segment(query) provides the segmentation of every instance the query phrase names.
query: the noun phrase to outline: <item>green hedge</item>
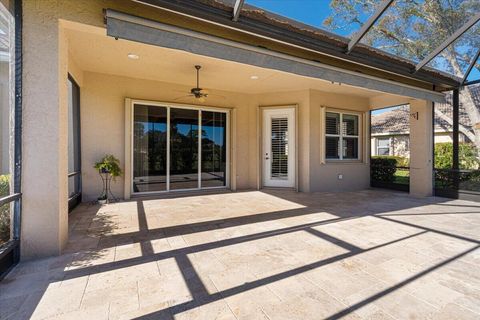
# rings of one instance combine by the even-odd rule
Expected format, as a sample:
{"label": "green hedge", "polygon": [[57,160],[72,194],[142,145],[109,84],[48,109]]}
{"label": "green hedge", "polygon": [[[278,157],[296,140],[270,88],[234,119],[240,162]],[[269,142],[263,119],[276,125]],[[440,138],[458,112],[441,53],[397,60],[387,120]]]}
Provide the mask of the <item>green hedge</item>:
{"label": "green hedge", "polygon": [[[461,169],[469,169],[474,170],[479,169],[480,162],[477,156],[477,150],[475,145],[467,143],[459,143],[459,163]],[[448,169],[452,168],[453,156],[453,143],[449,142],[443,143],[436,143],[434,148],[435,158],[435,169]]]}
{"label": "green hedge", "polygon": [[384,157],[381,156],[377,157],[371,157],[371,171],[370,169],[371,176],[371,180],[375,181],[388,182],[393,182],[395,178],[395,174],[397,165],[397,159],[394,157]]}
{"label": "green hedge", "polygon": [[[0,244],[10,240],[10,203],[0,207]],[[10,182],[9,175],[0,175],[0,197],[8,196],[10,192]]]}
{"label": "green hedge", "polygon": [[373,156],[372,159],[392,159],[396,160],[396,166],[401,167],[408,167],[409,165],[409,158],[398,156]]}

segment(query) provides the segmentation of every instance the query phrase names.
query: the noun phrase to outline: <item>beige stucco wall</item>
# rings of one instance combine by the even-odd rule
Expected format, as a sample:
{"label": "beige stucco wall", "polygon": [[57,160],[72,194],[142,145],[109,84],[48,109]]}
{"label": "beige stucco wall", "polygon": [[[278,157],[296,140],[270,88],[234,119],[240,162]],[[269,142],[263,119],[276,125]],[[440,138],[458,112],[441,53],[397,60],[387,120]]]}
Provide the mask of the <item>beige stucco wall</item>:
{"label": "beige stucco wall", "polygon": [[24,1],[23,56],[23,142],[22,190],[23,195],[22,206],[22,233],[21,244],[23,257],[38,257],[59,254],[67,242],[68,225],[67,202],[67,156],[67,102],[66,98],[67,50],[65,35],[59,24],[55,10],[48,12],[41,6],[54,4],[46,1]]}
{"label": "beige stucco wall", "polygon": [[[368,143],[367,134],[365,128],[368,117],[363,116],[369,109],[369,99],[354,96],[331,94],[329,93],[311,90],[310,95],[311,102],[309,120],[311,130],[310,133],[310,187],[311,191],[347,191],[363,189],[369,187],[369,167],[365,151]],[[323,159],[323,151],[324,137],[322,133],[325,130],[322,125],[323,121],[322,107],[325,107],[325,112],[329,110],[340,110],[359,112],[361,121],[360,131],[362,143],[359,152],[362,158],[357,161],[331,161]],[[338,175],[342,175],[343,179],[339,179]]]}
{"label": "beige stucco wall", "polygon": [[410,117],[410,194],[416,196],[422,197],[427,196],[431,196],[433,192],[433,183],[432,179],[433,171],[433,154],[432,150],[433,146],[432,117],[433,102],[429,101],[412,100],[410,104],[410,112],[419,114],[417,118]]}

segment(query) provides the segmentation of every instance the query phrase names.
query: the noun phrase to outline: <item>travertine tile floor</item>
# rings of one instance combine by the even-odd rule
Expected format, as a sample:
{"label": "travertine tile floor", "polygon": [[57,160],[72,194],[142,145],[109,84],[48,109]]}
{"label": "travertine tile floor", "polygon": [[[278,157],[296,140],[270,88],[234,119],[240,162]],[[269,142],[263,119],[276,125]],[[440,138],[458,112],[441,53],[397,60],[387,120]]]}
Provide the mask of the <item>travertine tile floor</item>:
{"label": "travertine tile floor", "polygon": [[23,263],[17,266],[0,285],[0,319],[9,319],[326,319],[480,319],[480,203],[433,198],[415,199],[405,194],[376,190],[338,194],[326,193],[307,194],[284,191],[225,193],[117,203],[104,206],[82,205],[70,215],[70,239],[65,253],[59,257]]}

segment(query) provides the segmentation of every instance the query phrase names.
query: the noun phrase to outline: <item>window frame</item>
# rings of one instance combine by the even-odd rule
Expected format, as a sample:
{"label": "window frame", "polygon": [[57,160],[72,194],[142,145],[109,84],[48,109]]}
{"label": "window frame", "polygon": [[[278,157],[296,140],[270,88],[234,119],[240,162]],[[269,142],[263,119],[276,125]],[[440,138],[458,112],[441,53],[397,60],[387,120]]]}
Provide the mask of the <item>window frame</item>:
{"label": "window frame", "polygon": [[[231,160],[231,146],[232,142],[230,137],[232,109],[227,107],[214,107],[206,105],[198,105],[147,100],[126,98],[126,125],[129,129],[125,131],[129,133],[128,141],[130,145],[125,150],[126,163],[128,160],[128,167],[126,166],[129,172],[129,177],[125,177],[125,192],[124,197],[129,200],[132,196],[143,195],[149,195],[171,193],[200,190],[221,189],[231,189],[231,184],[230,180],[231,170],[230,166]],[[167,108],[167,159],[170,159],[170,110],[173,108],[199,111],[199,133],[202,129],[202,111],[209,112],[220,112],[226,114],[226,162],[225,185],[221,186],[206,187],[202,187],[201,170],[202,159],[199,160],[198,185],[196,188],[181,189],[170,189],[170,163],[167,164],[167,173],[166,177],[167,185],[167,189],[162,191],[155,191],[135,192],[133,187],[134,181],[134,128],[134,110],[136,105],[146,105],[154,107],[163,107]],[[198,151],[201,155],[201,145],[202,139],[198,139],[199,147]]]}
{"label": "window frame", "polygon": [[[362,115],[360,112],[350,111],[337,110],[333,109],[325,109],[325,127],[323,131],[325,136],[324,141],[325,145],[324,152],[325,162],[357,162],[362,160],[362,127],[363,129]],[[351,135],[343,134],[343,119],[344,115],[353,116],[357,117],[358,135]],[[357,138],[357,158],[345,158],[343,155],[344,138]],[[328,134],[326,124],[327,114],[330,113],[339,114],[339,134]],[[339,138],[339,151],[338,158],[329,158],[327,155],[326,144],[329,137]]]}
{"label": "window frame", "polygon": [[10,240],[0,245],[0,281],[4,278],[7,273],[20,261],[20,252],[22,195],[21,190],[22,154],[22,77],[16,75],[21,74],[22,66],[21,54],[22,50],[22,1],[16,1],[10,11],[4,4],[0,3],[0,14],[4,17],[8,24],[9,52],[10,57],[9,66],[9,88],[10,128],[9,155],[10,169],[9,173],[10,177],[10,187],[9,194],[0,199],[0,206],[10,205]]}
{"label": "window frame", "polygon": [[[377,137],[376,140],[376,156],[384,156],[386,155],[382,155],[379,153],[379,149],[388,149],[388,154],[387,156],[390,156],[391,144],[391,138],[389,137]],[[381,148],[379,145],[379,141],[382,140],[388,140],[388,147],[382,146]]]}

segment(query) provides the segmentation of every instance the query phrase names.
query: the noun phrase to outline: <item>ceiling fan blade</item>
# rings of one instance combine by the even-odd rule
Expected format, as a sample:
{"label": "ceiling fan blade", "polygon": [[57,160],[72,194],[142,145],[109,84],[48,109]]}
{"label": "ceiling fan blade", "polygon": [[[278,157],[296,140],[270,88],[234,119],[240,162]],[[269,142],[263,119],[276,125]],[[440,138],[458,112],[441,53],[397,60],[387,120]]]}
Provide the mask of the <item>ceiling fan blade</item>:
{"label": "ceiling fan blade", "polygon": [[208,95],[209,94],[209,90],[205,89],[201,89],[200,93],[201,92],[203,94],[204,94]]}
{"label": "ceiling fan blade", "polygon": [[184,99],[189,97],[193,97],[195,95],[190,94],[188,95],[182,96],[174,99],[173,101],[176,101]]}
{"label": "ceiling fan blade", "polygon": [[172,90],[172,92],[176,92],[185,94],[189,94],[191,92],[188,90],[178,90],[174,89],[176,90]]}
{"label": "ceiling fan blade", "polygon": [[213,97],[222,99],[226,99],[226,97],[221,95],[215,94],[208,94],[209,97]]}

